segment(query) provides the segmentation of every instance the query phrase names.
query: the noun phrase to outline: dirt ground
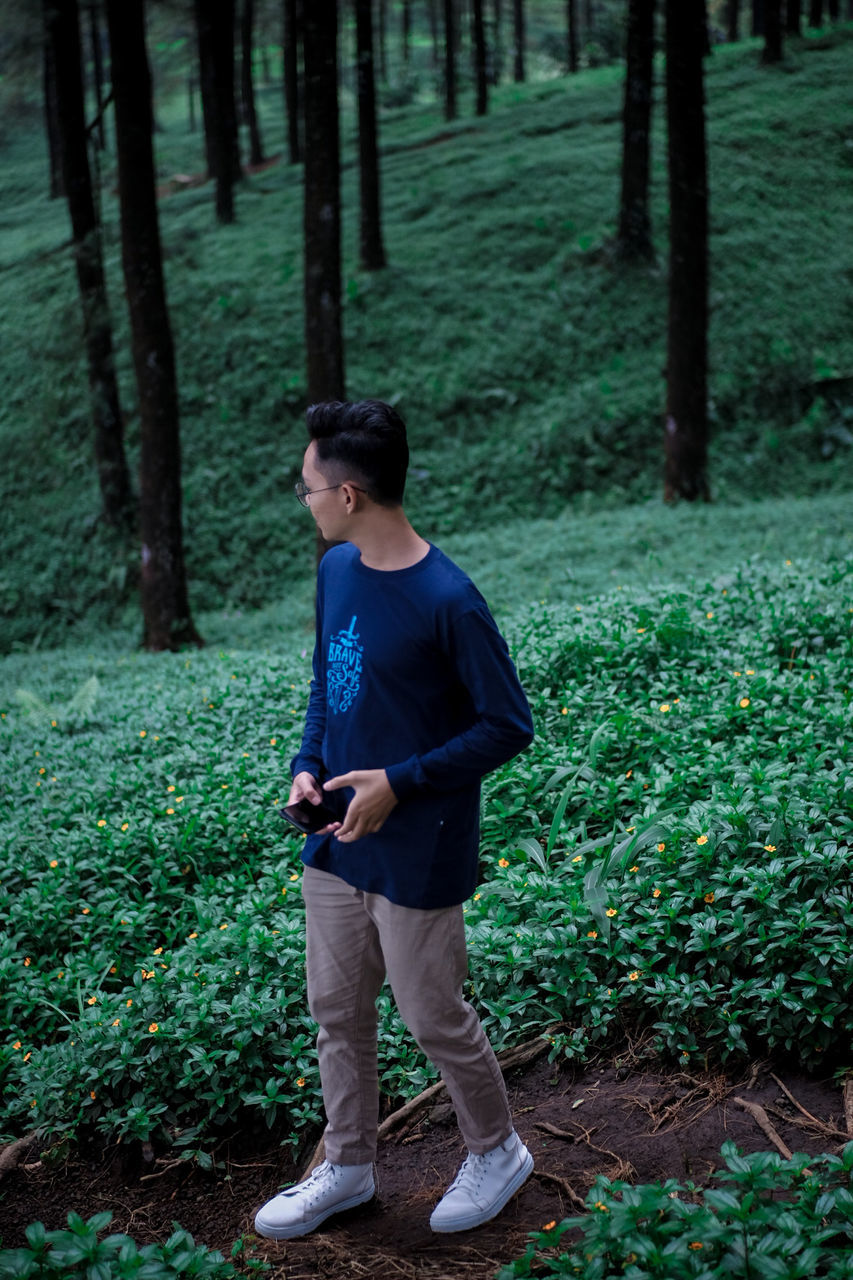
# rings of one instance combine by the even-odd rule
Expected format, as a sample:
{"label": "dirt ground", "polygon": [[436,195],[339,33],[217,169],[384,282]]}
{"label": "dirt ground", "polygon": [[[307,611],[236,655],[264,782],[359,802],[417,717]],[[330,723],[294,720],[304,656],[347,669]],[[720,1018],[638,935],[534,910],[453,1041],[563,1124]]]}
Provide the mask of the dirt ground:
{"label": "dirt ground", "polygon": [[165,1240],[176,1221],[201,1242],[230,1256],[233,1243],[242,1236],[246,1257],[270,1260],[272,1280],[315,1280],[319,1277],[365,1277],[376,1280],[488,1280],[501,1264],[523,1253],[528,1232],[576,1211],[597,1173],[641,1183],[673,1177],[704,1183],[720,1161],[720,1144],[731,1138],[744,1151],[767,1150],[775,1143],[760,1126],[762,1114],[745,1109],[736,1099],[758,1105],[779,1139],[793,1151],[816,1153],[840,1149],[846,1132],[843,1100],[839,1084],[760,1063],[736,1077],[717,1073],[658,1071],[613,1063],[580,1069],[551,1065],[543,1058],[506,1075],[517,1128],[534,1155],[536,1171],[498,1219],[474,1231],[436,1236],[427,1225],[431,1209],[453,1177],[464,1153],[449,1103],[440,1099],[380,1145],[377,1196],[373,1202],[327,1221],[313,1236],[281,1243],[260,1240],[251,1230],[255,1208],[298,1174],[279,1146],[247,1148],[237,1137],[219,1149],[222,1170],[206,1173],[163,1156],[132,1169],[120,1146],[73,1152],[60,1166],[49,1169],[32,1148],[0,1181],[0,1241],[5,1249],[24,1244],[24,1227],[36,1219],[49,1228],[64,1226],[70,1209],[86,1217],[103,1210],[113,1211],[112,1231],[125,1231],[141,1243]]}

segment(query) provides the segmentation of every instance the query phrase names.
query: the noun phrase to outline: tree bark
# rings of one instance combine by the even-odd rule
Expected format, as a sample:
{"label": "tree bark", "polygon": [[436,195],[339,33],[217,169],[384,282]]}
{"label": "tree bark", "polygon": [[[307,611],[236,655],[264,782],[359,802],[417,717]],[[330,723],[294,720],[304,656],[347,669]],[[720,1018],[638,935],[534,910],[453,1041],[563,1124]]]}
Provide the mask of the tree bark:
{"label": "tree bark", "polygon": [[145,648],[158,650],[202,643],[191,619],[186,586],[181,517],[182,499],[178,403],[173,344],[164,284],[156,199],[152,130],[151,80],[145,44],[143,0],[106,0],[106,11],[111,50],[121,224],[122,256],[131,327],[134,365],[139,398],[141,456],[140,461],[141,587]]}
{"label": "tree bark", "polygon": [[787,0],[786,7],[786,18],[785,29],[788,36],[801,37],[801,0]]}
{"label": "tree bark", "polygon": [[484,0],[472,0],[471,24],[472,28],[472,43],[474,51],[475,76],[476,80],[476,116],[483,116],[487,114],[488,108],[488,80],[487,53],[483,6]]}
{"label": "tree bark", "polygon": [[456,97],[455,25],[454,0],[444,0],[443,8],[444,14],[445,58],[445,118],[449,121],[454,120],[457,114]]}
{"label": "tree bark", "polygon": [[207,145],[208,166],[216,184],[216,217],[221,224],[234,222],[234,185],[240,173],[238,137],[234,93],[234,0],[194,0],[200,60],[200,78]]}
{"label": "tree bark", "polygon": [[257,166],[261,165],[264,159],[262,143],[257,115],[254,90],[253,59],[254,0],[244,0],[241,15],[241,97],[244,119],[249,131],[250,141],[250,164]]}
{"label": "tree bark", "polygon": [[91,2],[88,6],[90,41],[92,53],[93,79],[97,124],[97,144],[100,149],[105,149],[104,96],[103,92],[104,78],[103,63],[97,4]]}
{"label": "tree bark", "polygon": [[753,37],[759,37],[765,35],[765,0],[752,0],[752,16],[751,33]]}
{"label": "tree bark", "polygon": [[728,0],[727,9],[727,40],[730,42],[736,42],[739,38],[740,14],[740,0]]}
{"label": "tree bark", "polygon": [[307,384],[309,402],[344,398],[344,360],[341,315],[340,175],[340,151],[337,90],[337,0],[310,0],[304,11],[305,141],[304,221],[304,271]]}
{"label": "tree bark", "polygon": [[525,25],[524,0],[513,0],[514,61],[513,66],[514,81],[518,83],[525,81]]}
{"label": "tree bark", "polygon": [[783,56],[782,21],[781,5],[783,0],[765,0],[764,23],[764,29],[765,41],[762,53],[762,63],[768,65],[781,63]]}
{"label": "tree bark", "polygon": [[828,16],[831,21],[838,21],[840,18],[840,0],[828,0]]}
{"label": "tree bark", "polygon": [[808,24],[812,28],[823,26],[823,0],[810,0]]}
{"label": "tree bark", "polygon": [[616,249],[620,258],[654,260],[649,209],[650,126],[653,89],[653,67],[655,0],[629,0],[623,123],[623,149],[620,215]]}
{"label": "tree bark", "polygon": [[387,0],[379,0],[378,11],[379,55],[379,71],[382,82],[386,84],[388,79],[387,60]]}
{"label": "tree bark", "polygon": [[298,0],[284,0],[283,15],[283,37],[284,89],[290,164],[299,164],[302,159],[301,130],[301,99],[299,69],[299,46],[302,28],[302,7]]}
{"label": "tree bark", "polygon": [[56,85],[56,60],[52,45],[45,30],[43,36],[43,57],[42,61],[43,83],[43,95],[49,164],[49,198],[55,199],[65,195],[63,176],[63,165],[59,116]]}
{"label": "tree bark", "polygon": [[410,58],[411,16],[411,0],[403,0],[401,18],[401,48],[404,65],[408,65]]}
{"label": "tree bark", "polygon": [[124,429],[114,363],[111,323],[103,262],[100,227],[88,156],[78,0],[44,0],[45,27],[56,71],[56,87],[64,183],[72,228],[75,265],[82,307],[96,464],[105,519],[114,527],[129,530],[133,521],[134,509],[129,472],[124,449]]}
{"label": "tree bark", "polygon": [[704,5],[701,0],[666,0],[666,81],[670,214],[670,248],[664,498],[710,499],[707,464],[708,198],[703,75]]}
{"label": "tree bark", "polygon": [[387,265],[382,234],[380,180],[374,64],[372,0],[355,0],[357,57],[360,176],[360,258],[362,267],[366,270],[382,269]]}
{"label": "tree bark", "polygon": [[437,69],[440,65],[441,61],[440,52],[440,46],[436,0],[427,0],[428,15],[431,38],[432,58],[433,67]]}
{"label": "tree bark", "polygon": [[577,19],[577,0],[566,0],[567,42],[567,65],[569,73],[576,73],[578,69],[578,42]]}

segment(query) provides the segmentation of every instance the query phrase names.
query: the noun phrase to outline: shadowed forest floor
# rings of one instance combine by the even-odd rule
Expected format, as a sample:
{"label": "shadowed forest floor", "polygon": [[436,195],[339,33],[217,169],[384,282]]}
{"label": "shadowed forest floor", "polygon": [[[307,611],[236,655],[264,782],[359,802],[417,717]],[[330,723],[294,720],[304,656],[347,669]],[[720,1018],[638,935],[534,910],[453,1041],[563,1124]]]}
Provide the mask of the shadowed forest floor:
{"label": "shadowed forest floor", "polygon": [[574,1070],[540,1061],[527,1069],[508,1073],[508,1084],[517,1127],[535,1157],[535,1173],[497,1220],[476,1230],[444,1237],[430,1232],[428,1215],[462,1159],[463,1149],[449,1104],[440,1102],[379,1149],[377,1200],[328,1222],[310,1237],[281,1243],[259,1240],[252,1231],[254,1209],[297,1173],[279,1146],[248,1148],[237,1136],[217,1152],[223,1168],[208,1174],[166,1157],[132,1171],[116,1145],[76,1152],[58,1168],[47,1169],[34,1150],[4,1181],[0,1195],[0,1237],[5,1248],[24,1244],[24,1226],[38,1219],[49,1229],[64,1226],[69,1210],[87,1217],[105,1209],[113,1212],[112,1231],[125,1231],[141,1243],[166,1240],[176,1220],[200,1242],[230,1255],[234,1241],[242,1238],[244,1250],[237,1262],[268,1260],[273,1280],[300,1280],[341,1276],[412,1280],[488,1280],[502,1264],[524,1253],[527,1233],[575,1212],[598,1174],[639,1183],[674,1178],[703,1185],[719,1164],[721,1143],[732,1139],[745,1153],[769,1149],[771,1142],[738,1098],[760,1105],[782,1142],[795,1152],[819,1153],[843,1146],[844,1119],[841,1089],[829,1078],[822,1080],[760,1062],[738,1074],[668,1070],[618,1064]]}

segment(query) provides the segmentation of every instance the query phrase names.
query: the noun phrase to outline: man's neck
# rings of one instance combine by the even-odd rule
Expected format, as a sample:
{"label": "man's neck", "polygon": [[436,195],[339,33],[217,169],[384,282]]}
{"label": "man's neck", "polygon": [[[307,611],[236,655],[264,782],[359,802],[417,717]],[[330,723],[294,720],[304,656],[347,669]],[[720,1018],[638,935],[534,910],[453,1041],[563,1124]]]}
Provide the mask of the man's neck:
{"label": "man's neck", "polygon": [[424,558],[429,550],[429,544],[414,529],[409,522],[402,507],[394,508],[381,508],[373,507],[368,518],[357,525],[349,539],[360,550],[362,563],[369,568],[386,571],[393,571],[410,567]]}

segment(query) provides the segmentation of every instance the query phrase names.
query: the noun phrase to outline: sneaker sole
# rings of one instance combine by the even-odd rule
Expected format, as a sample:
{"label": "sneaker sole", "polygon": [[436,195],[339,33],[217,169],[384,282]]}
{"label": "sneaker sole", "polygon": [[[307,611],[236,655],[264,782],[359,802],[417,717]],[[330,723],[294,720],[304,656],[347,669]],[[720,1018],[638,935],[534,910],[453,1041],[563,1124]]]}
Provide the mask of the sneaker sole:
{"label": "sneaker sole", "polygon": [[309,1221],[290,1225],[278,1226],[259,1221],[260,1215],[255,1218],[254,1224],[256,1232],[264,1238],[277,1240],[294,1238],[311,1233],[331,1216],[367,1202],[375,1196],[375,1186],[368,1191],[360,1193],[334,1205],[316,1215]]}
{"label": "sneaker sole", "polygon": [[532,1173],[534,1162],[532,1156],[528,1150],[523,1165],[505,1190],[501,1198],[489,1206],[486,1210],[446,1220],[437,1224],[430,1220],[431,1229],[437,1233],[453,1233],[472,1229],[489,1221],[497,1215],[517,1192]]}

